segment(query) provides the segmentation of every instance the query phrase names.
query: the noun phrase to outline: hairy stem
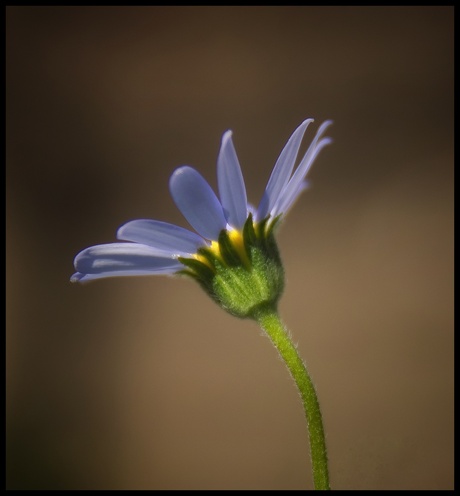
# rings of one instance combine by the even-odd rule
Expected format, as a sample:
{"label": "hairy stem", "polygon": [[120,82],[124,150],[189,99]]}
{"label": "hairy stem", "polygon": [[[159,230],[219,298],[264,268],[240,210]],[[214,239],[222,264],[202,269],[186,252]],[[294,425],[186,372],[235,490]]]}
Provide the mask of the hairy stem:
{"label": "hairy stem", "polygon": [[304,363],[300,357],[295,346],[290,339],[289,333],[283,324],[276,309],[271,307],[257,309],[254,315],[255,319],[270,338],[286,365],[297,386],[301,396],[307,422],[309,437],[314,486],[316,490],[330,490],[325,438],[320,408],[315,389]]}

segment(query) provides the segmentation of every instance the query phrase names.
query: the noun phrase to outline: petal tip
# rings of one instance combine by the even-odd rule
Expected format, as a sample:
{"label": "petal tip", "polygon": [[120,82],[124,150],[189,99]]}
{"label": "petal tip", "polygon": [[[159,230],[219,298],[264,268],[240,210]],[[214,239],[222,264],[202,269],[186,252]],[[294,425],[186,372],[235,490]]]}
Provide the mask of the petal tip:
{"label": "petal tip", "polygon": [[179,176],[185,173],[189,170],[191,169],[194,170],[193,168],[187,165],[182,165],[184,166],[177,167],[173,172],[170,177],[170,180]]}
{"label": "petal tip", "polygon": [[229,141],[232,141],[233,130],[228,130],[223,134],[221,142],[221,151],[222,153],[222,149],[226,146]]}
{"label": "petal tip", "polygon": [[304,120],[299,127],[302,126],[306,125],[307,126],[312,123],[314,122],[314,118],[308,118]]}
{"label": "petal tip", "polygon": [[75,272],[70,278],[70,281],[72,284],[80,282],[81,280],[84,276],[85,275],[79,272]]}

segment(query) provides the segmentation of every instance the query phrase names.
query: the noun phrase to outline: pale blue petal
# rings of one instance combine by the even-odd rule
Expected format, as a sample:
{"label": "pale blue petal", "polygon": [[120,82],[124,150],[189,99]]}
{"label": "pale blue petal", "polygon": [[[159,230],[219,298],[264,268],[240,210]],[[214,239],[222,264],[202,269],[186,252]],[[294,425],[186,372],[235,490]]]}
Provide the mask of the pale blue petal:
{"label": "pale blue petal", "polygon": [[165,250],[178,256],[186,256],[196,253],[199,247],[206,245],[207,243],[203,238],[192,232],[183,228],[169,223],[147,219],[138,219],[126,223],[119,228],[117,232],[117,238],[123,240],[145,244],[161,250]]}
{"label": "pale blue petal", "polygon": [[256,210],[254,206],[250,203],[248,203],[248,215],[251,214],[253,218],[254,220],[256,216]]}
{"label": "pale blue petal", "polygon": [[276,216],[283,212],[282,205],[292,204],[300,193],[301,190],[300,185],[304,181],[307,174],[316,157],[322,149],[325,146],[332,142],[332,139],[328,138],[324,138],[317,142],[326,129],[331,123],[331,121],[325,121],[320,127],[314,139],[301,162],[292,176],[288,183],[281,192],[276,203],[270,212],[272,216]]}
{"label": "pale blue petal", "polygon": [[170,192],[177,206],[192,227],[203,237],[210,240],[217,240],[221,230],[226,228],[226,219],[221,204],[212,189],[203,177],[194,169],[188,166],[184,166],[175,170],[170,179]]}
{"label": "pale blue petal", "polygon": [[297,189],[289,196],[281,197],[279,204],[276,205],[276,212],[273,213],[273,217],[276,217],[279,213],[286,214],[303,191],[308,188],[309,184],[308,181],[303,181],[297,185]]}
{"label": "pale blue petal", "polygon": [[151,271],[143,270],[119,270],[111,272],[107,272],[95,274],[85,274],[78,272],[72,275],[69,282],[75,283],[77,282],[81,283],[85,283],[94,280],[113,277],[140,276],[163,275],[172,275],[176,273],[185,266],[180,265],[179,267],[172,267],[160,269],[156,269]]}
{"label": "pale blue petal", "polygon": [[[85,275],[89,274],[100,277],[111,277],[117,275],[142,275],[172,273],[183,268],[182,264],[171,255],[166,252],[162,252],[146,245],[134,243],[111,243],[89,247],[82,251],[75,257],[74,265],[77,272]],[[75,273],[74,280],[79,280],[79,276]]]}
{"label": "pale blue petal", "polygon": [[222,205],[228,224],[237,229],[241,229],[246,221],[248,213],[247,210],[247,200],[245,184],[236,152],[232,140],[232,131],[227,131],[223,136],[217,163],[217,172],[219,193]]}
{"label": "pale blue petal", "polygon": [[309,124],[313,122],[313,119],[307,119],[296,129],[289,139],[282,151],[274,167],[268,182],[257,212],[257,220],[261,220],[266,217],[277,201],[280,193],[287,183],[294,167],[302,139]]}

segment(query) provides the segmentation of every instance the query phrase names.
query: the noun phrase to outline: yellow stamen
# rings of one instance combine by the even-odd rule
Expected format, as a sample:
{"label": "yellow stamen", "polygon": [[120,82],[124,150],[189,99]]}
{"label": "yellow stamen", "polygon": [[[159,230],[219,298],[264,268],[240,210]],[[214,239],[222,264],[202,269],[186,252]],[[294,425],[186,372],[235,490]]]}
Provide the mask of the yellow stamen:
{"label": "yellow stamen", "polygon": [[214,252],[214,254],[220,258],[221,256],[220,251],[220,247],[218,241],[214,241],[214,239],[211,243],[210,251]]}
{"label": "yellow stamen", "polygon": [[244,244],[243,234],[241,231],[233,230],[229,232],[229,237],[231,241],[239,255],[244,264],[249,268],[250,266],[250,261],[247,254]]}
{"label": "yellow stamen", "polygon": [[[249,269],[251,265],[244,243],[243,235],[242,231],[234,230],[227,231],[229,239],[234,248],[244,265]],[[223,259],[219,243],[218,241],[211,241],[211,246],[205,248],[205,251],[211,252],[213,256],[217,258],[225,265],[227,264]],[[211,261],[204,255],[200,253],[197,253],[192,256],[200,262],[206,265],[213,270],[215,269]]]}
{"label": "yellow stamen", "polygon": [[[217,241],[212,241],[210,247],[206,248],[208,250],[214,253],[214,255],[221,259],[220,249],[219,244]],[[214,268],[211,262],[204,256],[198,253],[197,253],[193,255],[193,257],[200,262],[206,265],[211,269],[214,270]]]}

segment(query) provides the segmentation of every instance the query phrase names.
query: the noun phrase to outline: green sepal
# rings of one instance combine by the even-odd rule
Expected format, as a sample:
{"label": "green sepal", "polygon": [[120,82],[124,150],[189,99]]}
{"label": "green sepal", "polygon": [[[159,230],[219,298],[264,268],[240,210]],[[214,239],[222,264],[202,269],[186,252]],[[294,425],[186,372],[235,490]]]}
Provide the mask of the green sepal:
{"label": "green sepal", "polygon": [[243,239],[246,252],[249,259],[251,258],[251,247],[256,246],[257,242],[257,236],[254,227],[252,216],[252,214],[249,214],[248,218],[244,225],[243,230]]}
{"label": "green sepal", "polygon": [[192,270],[189,271],[182,271],[187,274],[192,273],[195,277],[197,279],[205,281],[213,279],[214,274],[213,270],[209,266],[202,262],[198,260],[193,258],[189,258],[179,257],[178,260],[184,265]]}
{"label": "green sepal", "polygon": [[207,264],[211,267],[213,267],[218,259],[218,257],[215,252],[210,249],[206,248],[199,248],[197,252],[198,255],[206,259],[209,264]]}
{"label": "green sepal", "polygon": [[277,227],[281,219],[281,214],[280,214],[274,218],[270,223],[267,228],[266,235],[268,237],[275,234],[274,233],[275,227]]}
{"label": "green sepal", "polygon": [[242,230],[243,253],[240,241],[234,241],[226,230],[221,231],[218,238],[218,249],[204,247],[199,249],[195,258],[178,258],[188,268],[181,272],[195,279],[201,286],[220,306],[233,315],[242,318],[255,318],[259,309],[267,306],[275,308],[284,288],[284,272],[274,236],[274,228],[278,219],[270,221],[268,217],[255,225],[250,214]]}
{"label": "green sepal", "polygon": [[219,245],[220,253],[225,264],[230,267],[237,267],[243,265],[243,262],[237,250],[231,241],[227,231],[226,230],[222,230],[219,235],[218,241]]}

